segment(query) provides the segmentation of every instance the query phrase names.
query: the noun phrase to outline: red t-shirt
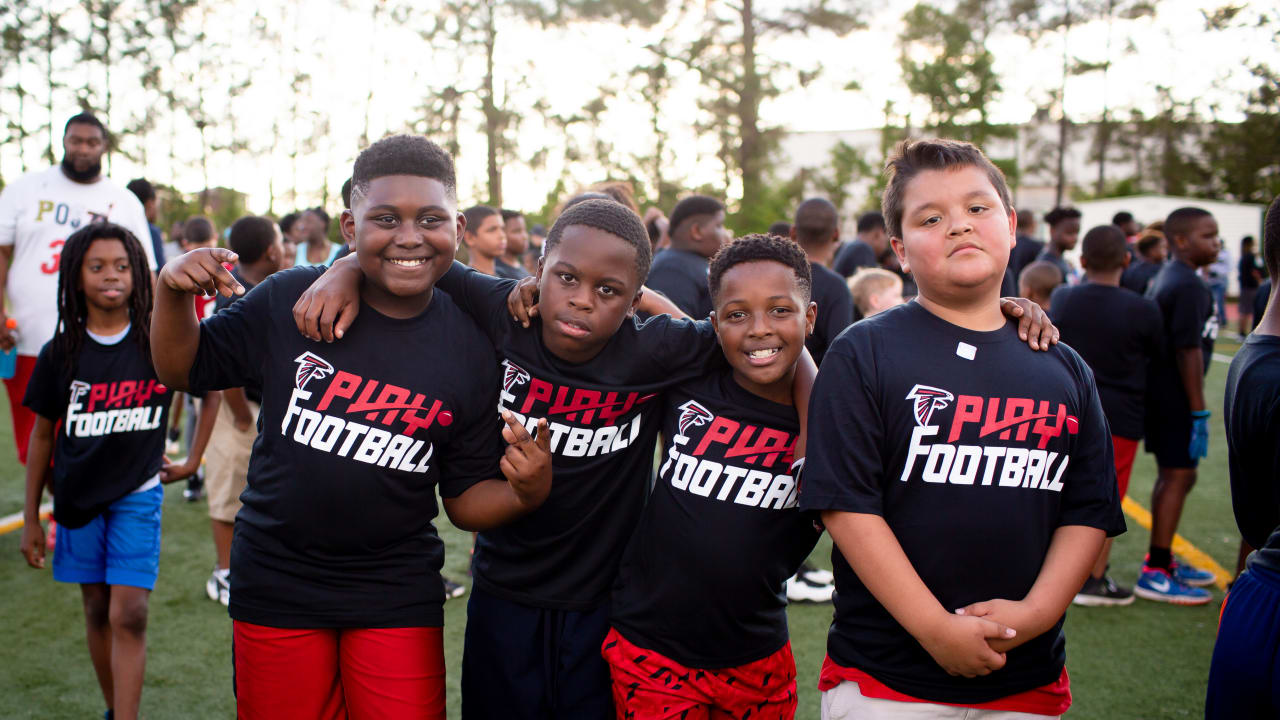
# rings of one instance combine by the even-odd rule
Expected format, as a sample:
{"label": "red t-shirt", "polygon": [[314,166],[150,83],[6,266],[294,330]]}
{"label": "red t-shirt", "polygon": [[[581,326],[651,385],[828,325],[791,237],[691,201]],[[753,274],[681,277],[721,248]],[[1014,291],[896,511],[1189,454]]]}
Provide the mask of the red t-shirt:
{"label": "red t-shirt", "polygon": [[989,702],[965,705],[924,700],[895,691],[862,671],[838,665],[827,655],[821,669],[818,687],[820,691],[830,690],[844,681],[857,682],[863,696],[870,698],[921,703],[931,702],[935,704],[995,711],[1028,713],[1055,716],[1063,715],[1071,706],[1071,697],[1069,677],[1064,667],[1057,681],[1044,686]]}

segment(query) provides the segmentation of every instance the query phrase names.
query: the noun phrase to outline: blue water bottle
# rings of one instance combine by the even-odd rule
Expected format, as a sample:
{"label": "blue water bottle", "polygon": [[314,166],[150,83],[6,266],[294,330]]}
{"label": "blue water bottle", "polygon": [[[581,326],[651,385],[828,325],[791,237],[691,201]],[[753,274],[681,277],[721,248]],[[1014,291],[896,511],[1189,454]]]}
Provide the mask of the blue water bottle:
{"label": "blue water bottle", "polygon": [[17,321],[12,318],[7,318],[5,324],[14,342],[14,346],[10,349],[6,351],[0,352],[0,378],[5,379],[13,378],[16,372],[18,335],[17,330]]}

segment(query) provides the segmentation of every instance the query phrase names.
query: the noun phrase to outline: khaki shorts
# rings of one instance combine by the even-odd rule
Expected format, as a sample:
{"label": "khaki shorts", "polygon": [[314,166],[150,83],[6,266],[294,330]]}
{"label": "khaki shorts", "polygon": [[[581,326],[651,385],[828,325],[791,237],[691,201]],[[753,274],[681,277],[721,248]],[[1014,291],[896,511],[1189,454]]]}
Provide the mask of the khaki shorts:
{"label": "khaki shorts", "polygon": [[257,435],[256,423],[259,410],[257,403],[247,402],[255,420],[247,430],[242,432],[236,429],[230,405],[224,401],[219,405],[218,416],[205,453],[205,490],[207,495],[210,519],[232,523],[241,505],[239,498],[245,488],[248,467],[253,443]]}
{"label": "khaki shorts", "polygon": [[1004,711],[983,710],[926,703],[906,702],[864,697],[857,682],[845,681],[821,694],[821,720],[1049,720],[1056,716]]}

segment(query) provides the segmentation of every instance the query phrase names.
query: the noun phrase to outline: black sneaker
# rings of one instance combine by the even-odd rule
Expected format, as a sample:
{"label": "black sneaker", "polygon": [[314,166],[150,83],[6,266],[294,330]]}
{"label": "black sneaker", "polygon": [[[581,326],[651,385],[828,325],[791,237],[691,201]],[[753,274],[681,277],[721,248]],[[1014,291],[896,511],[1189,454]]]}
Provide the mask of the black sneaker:
{"label": "black sneaker", "polygon": [[1090,607],[1105,606],[1125,606],[1134,602],[1134,595],[1132,591],[1119,586],[1107,574],[1100,578],[1089,577],[1080,591],[1073,598],[1073,604]]}
{"label": "black sneaker", "polygon": [[197,502],[203,495],[203,491],[204,483],[202,470],[198,470],[195,474],[191,475],[187,480],[187,486],[183,493],[184,498],[189,502]]}
{"label": "black sneaker", "polygon": [[447,578],[442,578],[444,585],[445,600],[459,598],[465,595],[467,591],[466,586],[452,581]]}

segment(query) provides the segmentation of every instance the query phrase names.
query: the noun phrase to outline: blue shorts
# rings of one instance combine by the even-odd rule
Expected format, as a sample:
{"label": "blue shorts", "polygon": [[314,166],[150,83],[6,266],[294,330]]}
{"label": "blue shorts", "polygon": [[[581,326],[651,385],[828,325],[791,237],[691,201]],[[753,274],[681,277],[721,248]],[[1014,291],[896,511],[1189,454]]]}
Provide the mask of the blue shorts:
{"label": "blue shorts", "polygon": [[1238,718],[1274,718],[1280,715],[1280,574],[1270,569],[1251,567],[1238,577],[1225,601],[1212,658],[1207,687],[1205,718],[1209,720],[1232,720]]}
{"label": "blue shorts", "polygon": [[72,529],[59,525],[53,557],[53,576],[56,581],[72,583],[100,583],[129,586],[153,590],[158,574],[161,532],[161,512],[164,490],[160,485],[145,491],[129,494],[112,503],[105,512],[83,527]]}

